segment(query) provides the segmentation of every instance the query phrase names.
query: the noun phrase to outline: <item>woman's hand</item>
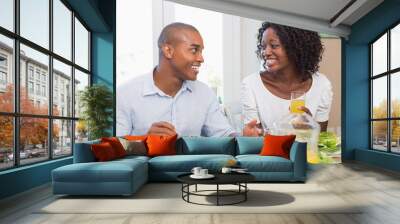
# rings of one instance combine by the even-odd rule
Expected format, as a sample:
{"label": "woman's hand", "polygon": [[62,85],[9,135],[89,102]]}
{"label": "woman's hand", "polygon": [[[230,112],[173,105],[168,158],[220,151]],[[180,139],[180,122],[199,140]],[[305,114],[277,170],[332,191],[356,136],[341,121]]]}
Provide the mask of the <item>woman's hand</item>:
{"label": "woman's hand", "polygon": [[300,106],[299,108],[298,106],[298,109],[306,113],[312,117],[312,114],[308,108],[304,106]]}

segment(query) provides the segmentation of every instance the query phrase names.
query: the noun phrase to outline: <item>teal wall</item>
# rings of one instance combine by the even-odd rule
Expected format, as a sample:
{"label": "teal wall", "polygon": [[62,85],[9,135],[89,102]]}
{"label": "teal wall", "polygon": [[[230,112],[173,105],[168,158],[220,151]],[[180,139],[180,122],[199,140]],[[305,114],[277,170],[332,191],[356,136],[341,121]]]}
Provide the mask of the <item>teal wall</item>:
{"label": "teal wall", "polygon": [[[110,87],[114,92],[115,88],[115,15],[115,0],[89,0],[85,1],[79,0],[65,0],[79,15],[92,32],[91,42],[92,44],[91,59],[92,83],[103,83]],[[62,166],[72,163],[72,157],[62,159],[49,161],[42,163],[26,166],[0,172],[0,199],[22,192],[47,183],[51,181],[51,171],[56,168]],[[114,130],[110,127],[110,133]]]}
{"label": "teal wall", "polygon": [[351,34],[348,40],[343,42],[343,53],[342,58],[344,66],[342,79],[344,82],[343,96],[344,95],[343,125],[344,129],[342,134],[343,142],[342,153],[343,159],[360,161],[385,168],[399,171],[400,157],[396,155],[390,155],[387,153],[376,152],[369,149],[370,134],[369,113],[370,98],[369,97],[369,48],[368,44],[394,24],[400,21],[400,0],[386,0],[356,23],[351,28]]}
{"label": "teal wall", "polygon": [[10,170],[0,172],[0,183],[1,187],[0,194],[0,199],[22,192],[41,185],[48,183],[51,179],[51,171],[56,168],[62,166],[72,163],[72,157],[62,159],[49,161],[43,163],[26,166]]}

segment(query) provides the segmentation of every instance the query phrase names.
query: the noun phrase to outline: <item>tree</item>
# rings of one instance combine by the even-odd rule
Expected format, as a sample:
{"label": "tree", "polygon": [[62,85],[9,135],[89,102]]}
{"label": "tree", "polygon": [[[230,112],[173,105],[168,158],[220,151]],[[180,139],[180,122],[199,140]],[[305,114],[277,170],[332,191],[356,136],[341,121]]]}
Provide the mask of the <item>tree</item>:
{"label": "tree", "polygon": [[[378,122],[374,122],[373,129],[374,137],[377,138],[386,138],[387,134],[387,122],[385,121],[376,121]],[[383,100],[385,101],[381,101],[379,105],[373,108],[373,118],[386,118],[388,117],[387,108],[387,100]],[[393,99],[391,102],[391,117],[399,118],[400,116],[400,100],[398,99]],[[392,141],[397,141],[400,137],[400,122],[398,121],[391,121],[392,137]]]}
{"label": "tree", "polygon": [[[47,141],[48,133],[48,119],[44,118],[20,117],[20,149],[24,149],[26,145],[33,145],[40,144],[44,145]],[[0,130],[0,146],[7,148],[12,148],[13,144],[13,121],[11,116],[0,116],[0,124],[2,128]],[[20,87],[20,105],[21,111],[25,114],[47,114],[48,108],[46,104],[46,106],[34,105],[30,99],[24,87]],[[13,112],[14,101],[13,94],[13,85],[9,84],[7,87],[5,93],[0,93],[0,105],[1,111],[6,112]],[[55,125],[53,132],[53,138],[59,137],[59,128]]]}
{"label": "tree", "polygon": [[[387,122],[385,121],[380,121],[378,122],[373,122],[373,136],[376,138],[385,138],[386,140],[387,132]],[[379,105],[373,108],[373,118],[387,118],[387,100],[384,100],[380,102]]]}

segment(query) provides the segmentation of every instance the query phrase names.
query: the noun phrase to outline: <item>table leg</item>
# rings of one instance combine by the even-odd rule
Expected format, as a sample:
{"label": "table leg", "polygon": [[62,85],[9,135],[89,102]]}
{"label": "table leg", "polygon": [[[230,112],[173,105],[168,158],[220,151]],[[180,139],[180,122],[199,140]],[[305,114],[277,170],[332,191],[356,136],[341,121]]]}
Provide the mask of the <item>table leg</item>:
{"label": "table leg", "polygon": [[245,184],[245,201],[247,201],[247,191],[248,193],[247,186],[247,181]]}
{"label": "table leg", "polygon": [[217,206],[219,206],[219,184],[217,184]]}

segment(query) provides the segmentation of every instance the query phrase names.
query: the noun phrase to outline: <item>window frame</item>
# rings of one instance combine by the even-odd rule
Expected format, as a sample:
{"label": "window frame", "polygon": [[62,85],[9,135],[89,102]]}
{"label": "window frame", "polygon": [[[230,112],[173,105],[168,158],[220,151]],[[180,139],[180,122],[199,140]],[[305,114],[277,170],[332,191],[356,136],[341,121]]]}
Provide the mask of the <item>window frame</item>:
{"label": "window frame", "polygon": [[[399,20],[386,29],[368,44],[369,50],[369,107],[369,145],[369,150],[384,152],[394,154],[400,154],[400,152],[392,152],[392,127],[391,123],[394,121],[400,121],[400,117],[392,117],[392,108],[391,89],[392,91],[391,80],[396,73],[400,72],[400,67],[391,69],[391,30],[397,26],[400,26],[400,20]],[[387,102],[386,109],[387,111],[386,118],[373,118],[373,81],[377,79],[382,77],[386,77],[386,81],[387,93],[386,92]],[[373,58],[373,44],[377,42],[382,36],[387,35],[387,58],[386,71],[375,75],[373,73],[373,65],[374,67]],[[374,148],[374,143],[373,122],[377,121],[386,121],[386,136],[387,134],[386,143],[386,151]]]}
{"label": "window frame", "polygon": [[[14,80],[14,91],[13,96],[14,110],[11,112],[4,112],[0,111],[0,116],[5,117],[11,117],[13,120],[13,165],[9,167],[0,168],[0,172],[6,170],[15,169],[19,167],[27,166],[55,159],[59,159],[72,156],[74,151],[75,135],[75,124],[80,118],[74,116],[74,108],[71,108],[71,115],[59,116],[53,115],[53,64],[53,59],[57,60],[71,67],[71,83],[75,83],[75,69],[87,74],[89,78],[88,86],[92,85],[91,52],[91,41],[92,31],[79,15],[73,9],[65,0],[59,0],[67,9],[71,11],[71,17],[69,21],[71,24],[71,58],[68,59],[54,52],[53,44],[54,40],[53,37],[54,27],[53,0],[48,0],[49,8],[49,45],[48,49],[20,35],[20,0],[13,0],[13,7],[14,13],[13,18],[14,22],[13,26],[14,30],[12,31],[0,26],[0,35],[9,38],[13,41],[12,68],[10,72]],[[20,108],[20,89],[21,81],[20,66],[21,62],[20,49],[21,44],[48,56],[48,65],[47,76],[44,84],[41,76],[45,70],[40,69],[39,74],[39,80],[37,80],[36,73],[38,70],[27,63],[26,83],[27,91],[29,91],[28,82],[33,81],[34,93],[37,97],[43,97],[42,90],[42,85],[46,86],[44,94],[48,96],[47,103],[49,109],[46,115],[21,113]],[[20,118],[42,118],[47,119],[48,126],[47,145],[48,154],[42,160],[35,162],[21,163],[20,152]],[[71,150],[70,154],[59,156],[53,155],[54,150],[53,143],[53,123],[58,120],[71,121],[71,137],[70,146]],[[79,21],[88,32],[88,70],[75,63],[75,18]],[[35,94],[36,90],[34,86],[40,83],[40,94]],[[70,91],[75,97],[75,89],[73,84]],[[71,102],[73,106],[76,98],[72,97]],[[30,71],[33,71],[33,77],[30,76]]]}

